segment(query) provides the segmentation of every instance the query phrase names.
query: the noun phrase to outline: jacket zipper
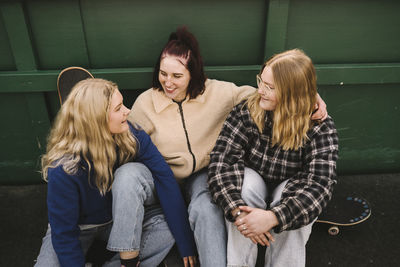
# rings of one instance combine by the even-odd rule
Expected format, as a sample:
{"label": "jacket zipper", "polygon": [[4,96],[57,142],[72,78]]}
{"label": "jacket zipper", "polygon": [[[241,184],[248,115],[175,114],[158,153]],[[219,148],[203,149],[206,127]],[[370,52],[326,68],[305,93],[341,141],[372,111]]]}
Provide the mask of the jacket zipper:
{"label": "jacket zipper", "polygon": [[193,164],[192,173],[193,173],[196,167],[196,161],[194,153],[192,151],[189,139],[188,134],[185,123],[183,111],[182,104],[184,100],[180,102],[174,101],[174,102],[178,104],[182,122],[186,138],[187,142],[188,149],[193,159]]}

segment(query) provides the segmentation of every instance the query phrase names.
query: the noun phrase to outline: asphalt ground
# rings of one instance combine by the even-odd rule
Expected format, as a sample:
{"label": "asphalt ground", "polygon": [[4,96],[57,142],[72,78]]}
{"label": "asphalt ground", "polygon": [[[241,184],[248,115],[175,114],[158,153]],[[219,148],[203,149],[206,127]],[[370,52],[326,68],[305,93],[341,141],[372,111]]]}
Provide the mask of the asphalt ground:
{"label": "asphalt ground", "polygon": [[[335,191],[336,197],[351,195],[363,197],[369,201],[372,211],[372,215],[367,221],[355,226],[343,227],[337,236],[328,235],[328,225],[315,224],[307,246],[307,267],[331,266],[338,267],[354,267],[377,266],[395,267],[400,266],[400,173],[395,174],[376,174],[339,176]],[[0,266],[33,266],[41,245],[41,240],[47,228],[46,193],[46,184],[15,186],[0,186],[0,234],[1,238],[0,247]],[[175,267],[182,266],[176,250],[172,250],[166,260],[168,267]]]}

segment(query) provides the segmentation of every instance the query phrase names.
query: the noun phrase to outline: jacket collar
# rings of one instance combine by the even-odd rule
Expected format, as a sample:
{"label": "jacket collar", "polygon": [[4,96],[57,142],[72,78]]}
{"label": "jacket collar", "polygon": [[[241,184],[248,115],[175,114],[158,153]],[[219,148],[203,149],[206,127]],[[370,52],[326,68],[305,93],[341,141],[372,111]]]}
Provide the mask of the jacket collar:
{"label": "jacket collar", "polygon": [[[162,112],[165,109],[170,105],[173,105],[174,103],[171,99],[166,96],[164,92],[157,89],[153,89],[152,92],[152,101],[154,106],[154,110],[158,113]],[[194,99],[190,99],[190,100],[187,99],[182,102],[184,103],[189,102],[193,102],[204,103],[205,101],[205,95],[204,97],[205,91],[203,94],[198,96]]]}

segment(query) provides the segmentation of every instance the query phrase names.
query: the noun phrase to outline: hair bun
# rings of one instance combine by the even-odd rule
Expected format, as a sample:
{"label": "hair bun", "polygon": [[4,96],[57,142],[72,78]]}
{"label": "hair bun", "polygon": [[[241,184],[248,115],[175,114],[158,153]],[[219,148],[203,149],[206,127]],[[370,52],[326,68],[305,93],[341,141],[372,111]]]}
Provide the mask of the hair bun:
{"label": "hair bun", "polygon": [[198,42],[194,35],[190,32],[188,30],[186,26],[182,26],[182,27],[177,28],[176,32],[172,33],[170,39],[172,36],[172,35],[176,36],[176,40],[185,46],[187,46],[189,50],[190,50],[195,53],[199,53],[199,47]]}
{"label": "hair bun", "polygon": [[168,41],[178,40],[178,34],[177,36],[176,32],[174,32],[170,34]]}

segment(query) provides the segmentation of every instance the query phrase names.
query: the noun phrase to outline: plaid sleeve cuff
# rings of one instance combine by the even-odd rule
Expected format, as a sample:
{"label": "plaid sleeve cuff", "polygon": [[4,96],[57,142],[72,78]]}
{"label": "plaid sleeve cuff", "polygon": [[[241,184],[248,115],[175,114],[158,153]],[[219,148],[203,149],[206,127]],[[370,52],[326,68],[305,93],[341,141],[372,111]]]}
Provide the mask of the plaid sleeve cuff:
{"label": "plaid sleeve cuff", "polygon": [[224,214],[227,220],[234,222],[234,216],[232,215],[232,211],[240,206],[244,206],[247,204],[241,199],[239,199],[232,202],[228,205],[224,207]]}
{"label": "plaid sleeve cuff", "polygon": [[276,216],[278,220],[279,224],[275,227],[274,226],[274,231],[275,233],[279,233],[286,230],[290,227],[289,223],[291,220],[290,218],[291,214],[289,209],[285,204],[281,204],[272,208],[271,209],[271,210]]}

